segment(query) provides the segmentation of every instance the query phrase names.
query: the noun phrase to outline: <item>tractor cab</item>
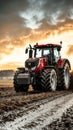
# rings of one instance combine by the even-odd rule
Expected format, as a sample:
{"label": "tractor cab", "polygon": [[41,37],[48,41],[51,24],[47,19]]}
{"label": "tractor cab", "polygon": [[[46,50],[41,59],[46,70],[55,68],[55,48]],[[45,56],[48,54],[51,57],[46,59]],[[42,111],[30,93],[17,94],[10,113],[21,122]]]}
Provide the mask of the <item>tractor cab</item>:
{"label": "tractor cab", "polygon": [[41,59],[46,59],[46,64],[49,65],[53,65],[53,63],[57,63],[57,61],[62,57],[60,55],[61,45],[51,44],[45,44],[43,45],[39,44],[41,45],[37,44],[35,45],[33,46],[35,47],[31,47],[31,45],[29,45],[29,49],[28,47],[25,52],[29,54],[28,62],[31,61],[29,62],[36,61],[38,58],[38,60]]}
{"label": "tractor cab", "polygon": [[52,44],[40,45],[39,46],[38,44],[34,46],[36,51],[35,52],[35,56],[38,57],[46,57],[51,63],[52,65],[53,61],[57,62],[61,57],[60,55],[61,45]]}

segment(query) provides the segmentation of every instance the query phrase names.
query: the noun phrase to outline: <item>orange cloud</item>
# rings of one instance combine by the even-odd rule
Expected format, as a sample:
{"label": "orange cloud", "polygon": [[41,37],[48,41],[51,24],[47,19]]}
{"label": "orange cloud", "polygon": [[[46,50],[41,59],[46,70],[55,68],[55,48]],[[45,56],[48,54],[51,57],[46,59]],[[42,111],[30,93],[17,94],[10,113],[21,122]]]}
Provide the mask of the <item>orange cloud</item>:
{"label": "orange cloud", "polygon": [[67,55],[73,55],[73,45],[68,45],[68,48]]}
{"label": "orange cloud", "polygon": [[24,66],[19,62],[15,62],[17,63],[12,62],[8,62],[8,63],[0,65],[0,69],[3,70],[1,69],[6,70],[11,70],[9,69],[17,70],[15,69],[22,66],[23,68]]}
{"label": "orange cloud", "polygon": [[41,25],[38,29],[28,29],[28,32],[27,29],[23,32],[21,29],[20,32],[17,33],[17,36],[13,36],[11,37],[7,35],[6,36],[5,38],[1,38],[0,41],[0,59],[1,59],[3,55],[7,55],[11,54],[14,49],[15,51],[15,48],[20,48],[24,46],[28,43],[32,44],[33,43],[40,41],[38,40],[43,40],[43,39],[51,37],[49,36],[52,35],[56,35],[54,34],[58,35],[61,34],[65,32],[67,32],[71,30],[73,30],[73,22],[72,20],[68,20],[62,23],[58,23],[57,25],[50,25],[45,21],[47,20],[43,20]]}

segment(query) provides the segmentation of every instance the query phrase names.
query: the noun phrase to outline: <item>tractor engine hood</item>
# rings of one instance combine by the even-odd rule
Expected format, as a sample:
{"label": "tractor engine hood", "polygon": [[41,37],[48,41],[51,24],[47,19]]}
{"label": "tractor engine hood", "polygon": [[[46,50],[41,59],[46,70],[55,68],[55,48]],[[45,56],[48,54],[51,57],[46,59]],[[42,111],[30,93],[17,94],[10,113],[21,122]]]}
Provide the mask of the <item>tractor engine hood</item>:
{"label": "tractor engine hood", "polygon": [[43,70],[43,69],[46,65],[46,58],[40,57],[41,58],[36,58],[32,59],[34,58],[28,58],[30,59],[26,60],[25,65],[25,70],[28,71],[29,70],[33,72],[39,72]]}
{"label": "tractor engine hood", "polygon": [[34,58],[32,58],[30,58],[26,60],[25,63],[25,68],[33,70],[36,69],[37,65],[38,65],[39,59],[37,58],[32,59]]}

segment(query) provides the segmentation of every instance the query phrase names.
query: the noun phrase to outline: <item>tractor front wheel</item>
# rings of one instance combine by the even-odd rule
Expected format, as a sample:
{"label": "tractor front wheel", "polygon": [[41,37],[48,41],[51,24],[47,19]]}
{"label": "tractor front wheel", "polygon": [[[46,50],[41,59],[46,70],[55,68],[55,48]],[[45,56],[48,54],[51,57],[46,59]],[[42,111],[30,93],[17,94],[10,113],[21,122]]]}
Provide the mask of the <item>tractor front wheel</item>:
{"label": "tractor front wheel", "polygon": [[18,83],[14,81],[14,88],[16,92],[27,92],[28,91],[28,87],[29,87],[27,84],[23,85],[16,84]]}
{"label": "tractor front wheel", "polygon": [[[20,70],[20,68],[17,72],[16,70],[16,74],[15,72],[13,83],[14,83],[14,88],[16,92],[27,92],[28,90],[29,85],[27,84],[18,84],[17,81],[17,76],[21,73],[22,73]],[[23,69],[23,68],[22,67],[22,69]]]}

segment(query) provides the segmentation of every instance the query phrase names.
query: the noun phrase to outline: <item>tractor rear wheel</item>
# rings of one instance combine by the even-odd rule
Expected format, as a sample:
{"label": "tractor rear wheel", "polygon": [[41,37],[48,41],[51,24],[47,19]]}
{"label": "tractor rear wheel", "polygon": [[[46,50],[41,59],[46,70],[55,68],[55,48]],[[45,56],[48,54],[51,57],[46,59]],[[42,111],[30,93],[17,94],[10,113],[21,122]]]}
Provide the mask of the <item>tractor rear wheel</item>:
{"label": "tractor rear wheel", "polygon": [[[37,81],[36,83],[36,87],[35,87],[38,91],[38,89],[42,91],[46,91],[51,90],[52,91],[56,91],[57,83],[57,74],[55,69],[53,68],[49,69],[46,69],[42,72],[40,77],[37,84]],[[33,86],[33,88],[34,88],[34,87]]]}
{"label": "tractor rear wheel", "polygon": [[62,88],[66,90],[68,90],[70,86],[70,66],[68,62],[65,62],[64,66],[62,70],[59,71],[61,71],[60,74],[61,87]]}
{"label": "tractor rear wheel", "polygon": [[56,69],[52,69],[50,72],[50,88],[52,91],[56,91],[57,87],[57,74],[55,70]]}

